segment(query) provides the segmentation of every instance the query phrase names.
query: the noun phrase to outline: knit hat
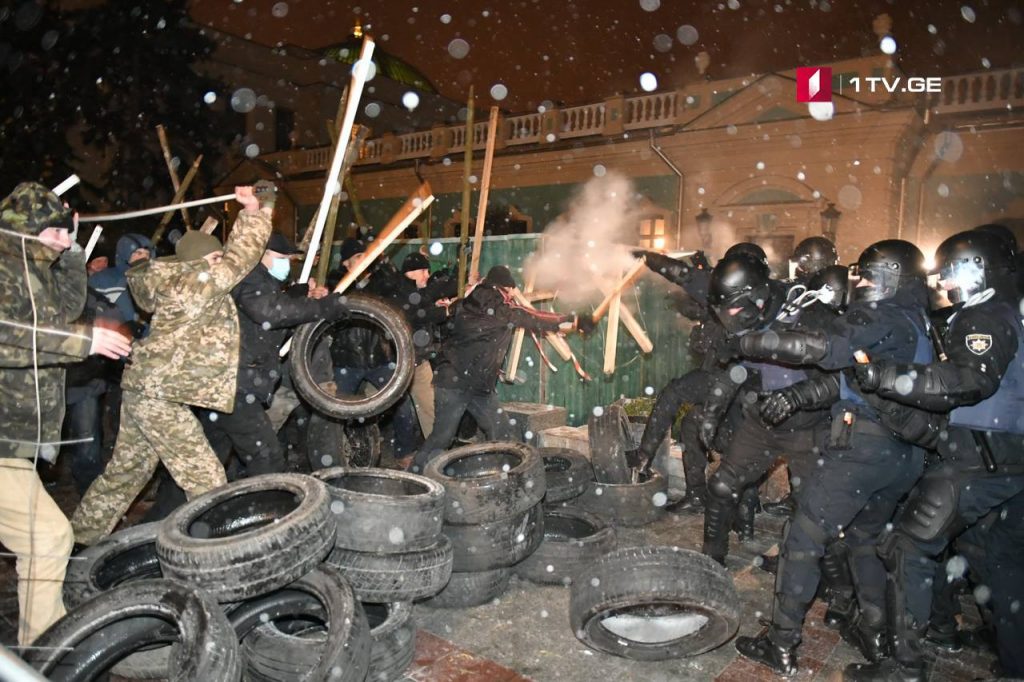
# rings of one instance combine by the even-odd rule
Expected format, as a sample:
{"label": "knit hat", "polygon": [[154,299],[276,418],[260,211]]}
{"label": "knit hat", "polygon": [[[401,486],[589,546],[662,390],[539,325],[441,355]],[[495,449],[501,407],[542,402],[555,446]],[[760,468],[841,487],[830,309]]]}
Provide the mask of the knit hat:
{"label": "knit hat", "polygon": [[349,237],[342,242],[340,249],[340,258],[341,262],[346,261],[356,254],[365,252],[366,248],[366,244],[362,241],[358,239]]}
{"label": "knit hat", "polygon": [[179,261],[186,262],[200,259],[209,254],[223,249],[221,242],[215,237],[196,230],[190,230],[178,240],[175,246],[175,252]]}
{"label": "knit hat", "polygon": [[515,281],[508,267],[502,265],[498,265],[492,267],[488,272],[485,279],[486,283],[493,286],[512,288],[517,286]]}
{"label": "knit hat", "polygon": [[401,266],[401,271],[403,274],[411,272],[430,268],[428,259],[418,252],[414,252],[405,257]]}
{"label": "knit hat", "polygon": [[287,237],[278,232],[272,232],[267,244],[266,249],[284,255],[293,255],[302,252],[294,246]]}
{"label": "knit hat", "polygon": [[16,186],[10,195],[0,202],[0,227],[27,235],[37,235],[49,227],[73,229],[73,211],[64,206],[62,200],[48,188],[36,182],[23,182]]}

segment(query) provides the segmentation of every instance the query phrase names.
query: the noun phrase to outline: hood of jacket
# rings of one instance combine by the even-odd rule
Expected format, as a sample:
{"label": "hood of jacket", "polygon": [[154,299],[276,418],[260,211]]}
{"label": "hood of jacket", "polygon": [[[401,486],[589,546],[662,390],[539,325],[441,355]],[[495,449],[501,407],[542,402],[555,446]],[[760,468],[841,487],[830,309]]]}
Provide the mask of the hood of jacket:
{"label": "hood of jacket", "polygon": [[124,272],[130,267],[129,260],[133,252],[141,247],[149,250],[152,258],[155,251],[152,241],[144,235],[136,233],[128,233],[120,238],[117,243],[115,253],[115,267]]}

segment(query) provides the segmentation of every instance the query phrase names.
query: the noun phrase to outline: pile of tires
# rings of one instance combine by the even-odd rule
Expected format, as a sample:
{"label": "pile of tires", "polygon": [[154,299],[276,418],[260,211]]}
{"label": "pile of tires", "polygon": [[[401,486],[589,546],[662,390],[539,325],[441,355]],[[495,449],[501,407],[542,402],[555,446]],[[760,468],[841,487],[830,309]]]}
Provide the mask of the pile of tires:
{"label": "pile of tires", "polygon": [[434,608],[465,608],[488,603],[504,592],[512,574],[512,567],[529,557],[539,546],[544,537],[544,510],[542,504],[547,488],[543,461],[534,448],[522,443],[492,442],[465,446],[443,453],[427,464],[423,475],[443,485],[446,491],[442,533],[450,541],[453,553],[453,571],[448,585],[439,594],[423,603]]}
{"label": "pile of tires", "polygon": [[[274,474],[244,479],[188,501],[162,522],[125,529],[84,551],[71,562],[64,589],[68,614],[43,634],[25,658],[49,679],[90,680],[109,670],[124,677],[181,680],[301,680],[382,681],[399,679],[414,656],[415,635],[410,620],[412,599],[432,595],[443,587],[451,570],[451,547],[440,531],[444,489],[424,477],[384,470],[335,468],[322,471],[319,478],[295,474]],[[382,557],[400,566],[431,552],[438,557],[429,570],[413,571],[390,583],[366,568]],[[355,569],[337,562],[340,551],[367,558]],[[372,519],[364,513],[369,504],[377,508]],[[421,518],[418,513],[429,506],[433,511]]]}

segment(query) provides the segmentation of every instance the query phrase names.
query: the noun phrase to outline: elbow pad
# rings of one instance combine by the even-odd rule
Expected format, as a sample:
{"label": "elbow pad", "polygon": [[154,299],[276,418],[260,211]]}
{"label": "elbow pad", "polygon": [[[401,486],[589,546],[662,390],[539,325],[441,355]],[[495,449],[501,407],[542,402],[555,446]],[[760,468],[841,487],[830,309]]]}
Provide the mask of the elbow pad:
{"label": "elbow pad", "polygon": [[961,371],[951,363],[941,363],[937,365],[889,365],[884,367],[881,374],[878,395],[901,403],[935,409],[945,409],[977,403],[987,395],[991,395],[997,387],[979,385],[978,373]]}
{"label": "elbow pad", "polygon": [[827,355],[829,347],[828,338],[825,334],[818,332],[790,331],[769,331],[750,333],[740,337],[740,351],[744,357],[763,360],[773,360],[789,364],[799,365],[816,363]]}
{"label": "elbow pad", "polygon": [[791,386],[794,399],[799,409],[804,410],[814,410],[828,407],[838,400],[840,386],[838,374],[827,374],[804,381]]}

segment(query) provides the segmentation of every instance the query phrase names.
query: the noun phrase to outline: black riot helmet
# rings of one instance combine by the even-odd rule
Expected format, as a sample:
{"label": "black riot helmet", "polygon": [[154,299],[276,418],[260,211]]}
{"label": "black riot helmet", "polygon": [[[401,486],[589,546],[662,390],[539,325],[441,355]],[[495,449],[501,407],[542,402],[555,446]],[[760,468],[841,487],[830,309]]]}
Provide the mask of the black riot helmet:
{"label": "black riot helmet", "polygon": [[849,268],[839,265],[831,265],[822,269],[812,276],[807,286],[809,290],[822,292],[818,300],[823,304],[839,312],[845,311],[848,301],[848,280]]}
{"label": "black riot helmet", "polygon": [[739,242],[728,248],[723,257],[723,260],[732,256],[744,254],[767,265],[768,261],[766,253],[762,247],[755,243],[749,242]]}
{"label": "black riot helmet", "polygon": [[835,245],[827,238],[820,236],[813,236],[803,240],[796,246],[791,259],[796,265],[796,278],[805,281],[825,268],[838,264],[838,255]]}
{"label": "black riot helmet", "polygon": [[1014,232],[1004,225],[998,224],[983,224],[973,228],[972,231],[990,234],[998,237],[1006,242],[1014,254],[1018,253],[1018,243]]}
{"label": "black riot helmet", "polygon": [[953,304],[965,301],[971,296],[992,288],[999,294],[1010,296],[1015,293],[1015,257],[1008,243],[1001,237],[989,232],[973,230],[959,233],[948,238],[939,245],[935,255],[936,270],[939,275],[939,286],[946,291],[947,296]]}
{"label": "black riot helmet", "polygon": [[849,280],[851,290],[850,301],[881,301],[891,298],[898,290],[916,282],[924,283],[927,279],[923,253],[914,245],[904,240],[890,239],[876,242],[863,251],[856,265],[850,267]]}
{"label": "black riot helmet", "polygon": [[738,335],[751,330],[763,324],[770,299],[769,269],[766,263],[742,253],[724,256],[716,265],[711,274],[708,296],[708,303],[730,335]]}

